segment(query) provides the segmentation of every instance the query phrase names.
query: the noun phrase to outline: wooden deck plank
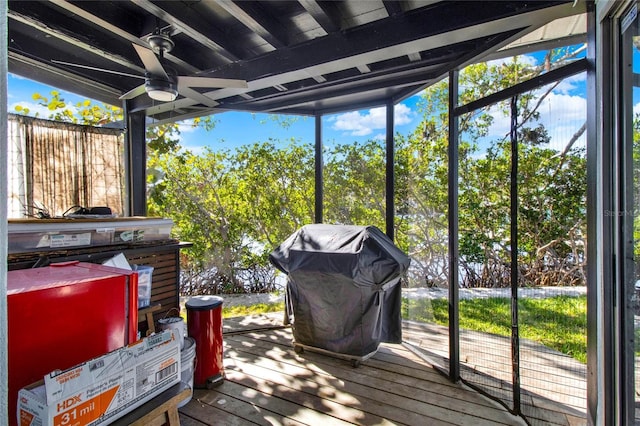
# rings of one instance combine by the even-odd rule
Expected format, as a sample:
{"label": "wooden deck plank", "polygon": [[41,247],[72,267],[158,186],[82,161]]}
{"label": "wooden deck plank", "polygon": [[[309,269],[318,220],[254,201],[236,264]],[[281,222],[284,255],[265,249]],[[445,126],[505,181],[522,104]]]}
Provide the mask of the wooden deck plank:
{"label": "wooden deck plank", "polygon": [[[260,404],[256,404],[246,398],[237,398],[233,396],[237,389],[237,384],[225,381],[220,386],[213,390],[195,390],[194,397],[199,406],[193,409],[194,403],[188,404],[180,410],[202,421],[209,421],[208,424],[241,425],[252,424],[264,426],[277,424],[291,426],[301,426],[305,424],[268,409]],[[267,398],[266,394],[260,398]]]}
{"label": "wooden deck plank", "polygon": [[[351,405],[334,401],[336,398],[343,401],[347,399],[346,395],[334,390],[332,398],[327,398],[328,392],[323,394],[321,387],[315,386],[314,381],[295,381],[291,383],[286,383],[286,375],[265,368],[253,367],[253,373],[259,370],[264,375],[254,375],[244,369],[229,372],[228,379],[237,383],[253,387],[269,395],[285,399],[307,409],[305,410],[299,409],[295,416],[311,425],[326,423],[340,425],[363,424],[371,424],[391,426],[408,424],[403,422],[398,422],[370,413],[355,398],[351,398]],[[324,419],[324,414],[333,417]]]}
{"label": "wooden deck plank", "polygon": [[[383,344],[374,357],[363,362],[363,365],[375,366],[377,369],[365,370],[358,370],[358,375],[366,374],[374,377],[378,377],[386,372],[392,372],[394,377],[399,373],[412,377],[436,382],[445,386],[458,389],[457,385],[453,384],[439,373],[430,368],[426,369],[415,369],[415,362],[422,363],[422,359],[405,349],[400,345],[395,345]],[[264,336],[258,333],[252,333],[247,335],[251,340],[251,344],[257,345],[268,349],[275,339],[287,351],[291,351],[291,339],[288,334],[270,335],[268,339],[264,339]],[[318,360],[322,365],[335,358],[313,353],[309,350],[309,354],[305,355],[306,360]],[[349,372],[353,371],[353,369],[348,361],[341,360],[335,365]],[[395,352],[403,354],[394,358],[390,356]],[[335,374],[344,374],[346,373],[335,372]],[[406,361],[403,357],[407,357]],[[396,362],[392,362],[395,358]],[[385,380],[389,377],[384,377]]]}
{"label": "wooden deck plank", "polygon": [[[243,363],[239,363],[235,367],[238,371],[255,376],[260,376],[270,373],[268,377],[272,377],[274,372],[282,377],[273,377],[274,381],[291,386],[300,391],[311,389],[325,398],[346,405],[361,405],[363,410],[402,423],[414,424],[419,419],[424,419],[429,413],[423,413],[422,417],[417,417],[405,409],[398,411],[397,407],[406,407],[411,401],[375,387],[362,385],[350,381],[345,377],[337,378],[330,374],[318,372],[305,366],[305,362],[288,362],[287,357],[296,356],[290,353],[285,354],[283,358],[271,359],[260,356],[260,350],[253,354],[256,358]],[[421,401],[413,400],[416,405]],[[432,420],[435,424],[436,420],[435,416]]]}
{"label": "wooden deck plank", "polygon": [[[252,333],[232,337],[239,345],[232,345],[235,351],[247,353],[253,356],[273,359],[281,366],[290,365],[311,370],[315,377],[340,377],[340,386],[345,386],[345,381],[350,386],[349,393],[356,393],[359,385],[362,396],[371,396],[371,389],[363,390],[363,387],[385,390],[379,393],[379,400],[387,403],[392,394],[400,401],[404,401],[405,410],[409,401],[410,410],[418,403],[429,405],[430,413],[426,410],[420,414],[436,416],[435,411],[441,410],[442,421],[451,421],[450,416],[454,414],[456,424],[465,424],[465,415],[470,414],[469,424],[479,424],[484,410],[488,411],[487,417],[491,420],[490,424],[496,424],[496,414],[504,414],[504,408],[496,409],[494,402],[489,401],[473,392],[462,397],[458,394],[466,392],[459,386],[450,382],[440,374],[435,372],[420,359],[407,350],[398,345],[384,345],[384,350],[391,350],[415,357],[411,366],[390,363],[377,360],[378,353],[371,359],[364,361],[359,369],[354,369],[344,360],[307,351],[301,357],[294,353],[291,347],[291,339],[282,331],[276,334]],[[510,425],[513,421],[513,416],[507,415],[501,423]],[[230,354],[233,358],[244,359],[242,353]],[[426,399],[422,401],[416,400],[416,395],[423,395]],[[451,405],[461,405],[460,409],[450,410]],[[339,386],[335,384],[324,382],[327,386]],[[430,370],[428,374],[423,374],[426,369]],[[384,368],[375,368],[378,364]],[[429,381],[425,383],[425,376]]]}
{"label": "wooden deck plank", "polygon": [[[404,340],[412,343],[398,345],[382,344],[372,358],[362,361],[360,368],[353,368],[348,360],[308,350],[299,355],[293,350],[291,329],[282,325],[282,313],[238,318],[224,321],[224,351],[227,379],[215,390],[196,390],[193,400],[179,411],[187,426],[197,426],[218,424],[241,425],[331,425],[336,424],[427,425],[499,425],[524,424],[523,420],[510,414],[505,408],[467,387],[451,382],[430,366],[431,361],[447,367],[448,330],[429,324],[406,323],[403,332]],[[563,357],[554,352],[538,351],[536,346],[525,341],[521,353],[521,377],[526,389],[522,396],[523,410],[532,425],[564,425],[571,426],[585,424],[580,408],[584,386],[583,366],[568,357]],[[498,365],[511,363],[510,347],[500,339],[480,333],[465,333],[464,343],[472,363],[462,365],[465,375],[473,377],[489,391],[509,399],[511,391],[510,374],[497,373]],[[539,358],[529,362],[529,357]]]}
{"label": "wooden deck plank", "polygon": [[250,377],[230,374],[233,375],[215,390],[219,393],[253,405],[261,413],[269,413],[262,418],[267,422],[262,424],[269,424],[269,414],[272,418],[281,419],[288,418],[305,425],[316,425],[329,424],[339,426],[354,424],[326,412],[335,412],[335,407],[320,398],[313,400],[309,398],[303,398],[295,392],[291,392],[265,380],[255,380]]}
{"label": "wooden deck plank", "polygon": [[[419,424],[442,425],[462,424],[477,425],[495,425],[495,421],[485,421],[473,416],[465,416],[447,409],[425,403],[418,399],[407,396],[403,397],[385,390],[370,386],[366,386],[343,379],[339,380],[330,376],[327,381],[301,366],[288,365],[283,367],[281,362],[265,360],[256,355],[256,361],[235,366],[235,370],[254,377],[268,377],[275,382],[282,385],[286,385],[300,392],[310,391],[324,398],[347,406],[358,407],[363,411],[391,421],[395,424]],[[385,424],[379,420],[374,424]],[[372,424],[369,420],[363,424]],[[305,376],[309,379],[300,379]]]}
{"label": "wooden deck plank", "polygon": [[200,421],[194,419],[185,415],[181,415],[180,418],[180,426],[207,426],[207,424]]}
{"label": "wooden deck plank", "polygon": [[225,335],[231,335],[237,333],[242,333],[250,330],[254,330],[280,328],[284,327],[282,319],[283,315],[282,313],[273,313],[269,314],[260,314],[244,316],[241,317],[227,318],[223,321],[223,331]]}
{"label": "wooden deck plank", "polygon": [[[443,393],[456,392],[460,388],[435,371],[426,372],[418,369],[405,367],[405,371],[400,371],[401,367],[395,370],[388,363],[376,362],[375,357],[362,363],[363,366],[377,366],[378,368],[367,369],[367,368],[354,369],[348,362],[312,352],[307,350],[302,357],[298,358],[305,364],[306,368],[312,369],[315,374],[324,374],[342,378],[346,377],[356,381],[380,381],[385,387],[390,383],[397,383],[403,386],[411,386],[412,378],[414,383],[427,379],[431,390]],[[263,341],[253,334],[249,337],[245,337],[243,349],[253,346],[259,348],[255,352],[270,351],[267,355],[284,362],[284,354],[292,354],[293,350],[284,344],[279,347],[273,346],[273,341]]]}

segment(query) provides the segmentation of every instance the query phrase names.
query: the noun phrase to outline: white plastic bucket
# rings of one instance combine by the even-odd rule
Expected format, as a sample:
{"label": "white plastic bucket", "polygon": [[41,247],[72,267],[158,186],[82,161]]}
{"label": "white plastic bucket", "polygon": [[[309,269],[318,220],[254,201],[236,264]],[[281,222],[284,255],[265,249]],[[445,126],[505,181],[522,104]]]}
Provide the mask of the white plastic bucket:
{"label": "white plastic bucket", "polygon": [[[196,352],[196,340],[190,337],[185,337],[184,342],[184,348],[181,352],[181,381],[188,384],[192,390],[193,388],[194,374],[196,358],[195,356]],[[177,407],[181,407],[185,405],[191,400],[191,396],[190,396],[179,403]]]}
{"label": "white plastic bucket", "polygon": [[179,342],[181,351],[184,347],[184,342],[186,331],[186,324],[184,320],[180,317],[169,317],[158,320],[160,330],[172,330]]}

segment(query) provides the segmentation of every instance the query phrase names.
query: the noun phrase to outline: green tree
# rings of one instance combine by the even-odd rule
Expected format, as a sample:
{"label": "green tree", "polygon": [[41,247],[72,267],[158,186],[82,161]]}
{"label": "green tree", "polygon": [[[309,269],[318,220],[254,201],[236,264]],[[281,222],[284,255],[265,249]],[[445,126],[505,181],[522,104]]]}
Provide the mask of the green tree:
{"label": "green tree", "polygon": [[325,222],[332,223],[363,225],[373,225],[385,231],[385,153],[384,144],[379,141],[370,140],[365,143],[342,144],[336,145],[333,149],[325,151],[324,188]]}
{"label": "green tree", "polygon": [[[519,153],[519,228],[521,276],[524,284],[535,285],[584,284],[585,195],[586,186],[584,153],[571,147],[584,131],[584,127],[578,130],[561,152],[546,147],[549,140],[545,130],[537,121],[542,100],[551,93],[553,86],[540,95],[532,93],[521,94],[517,97]],[[497,111],[508,117],[510,113],[509,101],[463,115],[459,119],[459,195],[460,263],[465,272],[461,276],[463,286],[502,286],[509,282],[510,254],[509,250],[510,202],[509,187],[511,160],[509,136],[484,143],[489,145],[482,150],[477,142],[484,139]],[[447,226],[447,195],[448,81],[443,81],[425,90],[422,105],[423,121],[408,139],[398,145],[398,182],[407,199],[397,201],[400,208],[398,232],[405,235],[398,238],[412,256],[415,276],[410,278],[418,285],[446,285],[448,273]],[[578,50],[549,51],[545,65],[538,67],[529,66],[516,60],[498,65],[474,64],[460,72],[460,104],[464,104],[532,77],[573,57]]]}
{"label": "green tree", "polygon": [[313,151],[311,147],[292,142],[286,146],[277,146],[272,142],[259,143],[239,148],[233,152],[228,150],[210,151],[198,155],[188,152],[163,154],[153,159],[149,166],[162,171],[161,178],[153,182],[150,194],[150,210],[162,215],[172,217],[177,226],[178,239],[193,242],[193,248],[185,251],[185,270],[190,274],[183,290],[190,293],[209,292],[221,293],[272,290],[275,280],[274,271],[268,263],[268,255],[273,248],[301,225],[311,222],[313,217]]}
{"label": "green tree", "polygon": [[[49,116],[42,118],[63,122],[95,126],[118,121],[123,119],[121,108],[104,104],[100,105],[96,105],[89,100],[78,102],[74,105],[67,103],[58,91],[50,91],[51,97],[46,97],[38,93],[33,93],[32,98],[37,104],[46,108],[50,112]],[[17,104],[15,108],[17,113],[25,115],[30,115],[30,109]],[[32,115],[39,117],[37,112]]]}

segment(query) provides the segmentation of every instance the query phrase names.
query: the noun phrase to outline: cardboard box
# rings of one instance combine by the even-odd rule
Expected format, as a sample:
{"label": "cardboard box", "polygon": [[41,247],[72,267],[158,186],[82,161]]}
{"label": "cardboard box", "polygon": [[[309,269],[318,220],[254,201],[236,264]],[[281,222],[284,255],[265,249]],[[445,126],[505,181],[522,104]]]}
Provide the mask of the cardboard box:
{"label": "cardboard box", "polygon": [[18,396],[18,423],[22,426],[74,426],[97,425],[109,423],[131,411],[180,381],[181,373],[179,343],[170,329],[160,333],[147,337],[132,344],[80,364],[65,371],[53,372],[45,376],[44,380],[21,389]]}

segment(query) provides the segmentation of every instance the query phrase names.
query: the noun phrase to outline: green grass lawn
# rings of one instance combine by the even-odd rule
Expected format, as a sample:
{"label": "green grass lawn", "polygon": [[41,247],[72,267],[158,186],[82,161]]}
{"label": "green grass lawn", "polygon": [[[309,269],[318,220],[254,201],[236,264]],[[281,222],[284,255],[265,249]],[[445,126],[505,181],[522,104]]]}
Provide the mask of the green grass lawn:
{"label": "green grass lawn", "polygon": [[[262,303],[246,306],[240,305],[227,307],[223,305],[222,314],[222,318],[228,318],[242,316],[246,316],[263,313],[284,311],[284,302],[277,303]],[[180,316],[186,321],[187,317],[186,309],[182,309]]]}
{"label": "green grass lawn", "polygon": [[261,303],[248,306],[237,305],[237,306],[224,307],[222,312],[223,318],[235,317],[240,316],[245,316],[264,313],[284,311],[284,302],[277,303]]}
{"label": "green grass lawn", "polygon": [[[586,363],[586,296],[574,297],[559,296],[542,299],[520,299],[518,309],[520,338],[532,340],[570,356],[581,362]],[[481,299],[461,300],[459,305],[460,317],[460,328],[506,336],[511,336],[511,313],[510,298],[489,298]],[[417,321],[430,322],[442,325],[448,325],[448,300],[411,300],[403,299],[403,318]]]}

